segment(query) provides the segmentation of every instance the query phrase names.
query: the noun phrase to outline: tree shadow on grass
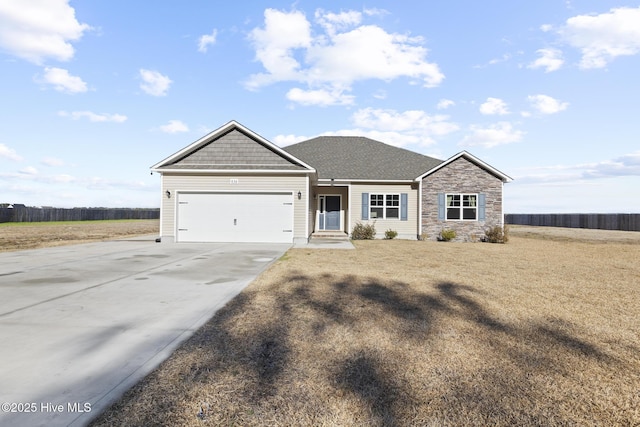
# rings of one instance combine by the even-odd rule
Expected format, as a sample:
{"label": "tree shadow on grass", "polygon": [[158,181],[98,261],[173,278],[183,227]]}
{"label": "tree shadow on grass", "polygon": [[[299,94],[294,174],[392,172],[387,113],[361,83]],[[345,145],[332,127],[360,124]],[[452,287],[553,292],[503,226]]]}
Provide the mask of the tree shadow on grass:
{"label": "tree shadow on grass", "polygon": [[[358,417],[340,420],[371,425],[405,425],[423,422],[434,424],[459,424],[471,420],[495,425],[522,424],[544,424],[553,419],[553,424],[570,424],[576,422],[557,410],[555,400],[544,397],[545,390],[532,380],[532,374],[571,376],[572,362],[578,359],[596,360],[606,365],[620,365],[620,361],[601,351],[598,346],[571,334],[566,326],[535,319],[526,324],[505,321],[493,314],[482,301],[487,296],[471,285],[446,282],[420,287],[397,281],[327,274],[312,276],[297,272],[277,283],[254,290],[247,289],[224,307],[163,366],[174,364],[185,391],[177,399],[199,396],[197,400],[218,396],[221,401],[217,422],[260,425],[276,413],[289,420],[301,420],[301,412],[314,408],[320,424],[331,418],[331,410],[313,388],[318,384],[295,386],[312,369],[300,361],[299,352],[308,351],[325,376],[312,380],[326,388],[344,393],[353,400]],[[370,334],[372,327],[397,340],[398,347],[424,353],[430,346],[443,346],[442,328],[456,324],[479,335],[466,338],[485,359],[472,374],[448,368],[446,360],[422,362],[435,367],[432,382],[440,384],[436,397],[425,392],[432,400],[426,404],[421,393],[431,385],[414,383],[405,370],[422,368],[402,366],[400,351],[381,352]],[[128,394],[116,407],[119,411],[135,410],[135,402],[144,392],[164,393],[155,373]],[[324,348],[342,331],[348,331],[353,340],[345,343],[331,342],[334,346],[347,345],[331,353]],[[287,401],[288,411],[285,415],[275,402]],[[202,388],[209,390],[204,397],[199,395]],[[177,418],[169,421],[179,424],[183,419]],[[303,341],[305,349],[297,348]]]}
{"label": "tree shadow on grass", "polygon": [[402,425],[402,422],[398,423],[396,412],[398,402],[396,398],[398,386],[393,379],[381,372],[379,366],[381,362],[377,354],[363,351],[359,351],[341,362],[334,378],[334,386],[345,390],[356,395],[367,408],[371,414],[371,419],[366,421],[372,425],[378,425],[391,426]]}
{"label": "tree shadow on grass", "polygon": [[467,285],[463,285],[447,282],[436,284],[442,300],[449,304],[456,303],[464,308],[457,313],[463,316],[481,326],[486,327],[496,332],[513,333],[511,327],[492,317],[484,307],[475,299],[466,294],[477,292],[475,288]]}

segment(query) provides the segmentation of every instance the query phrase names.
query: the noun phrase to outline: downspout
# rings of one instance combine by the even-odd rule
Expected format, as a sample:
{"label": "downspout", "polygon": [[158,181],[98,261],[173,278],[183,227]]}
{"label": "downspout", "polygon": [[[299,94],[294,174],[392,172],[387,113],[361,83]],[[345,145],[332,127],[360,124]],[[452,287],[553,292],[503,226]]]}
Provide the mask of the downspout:
{"label": "downspout", "polygon": [[422,203],[423,199],[422,188],[422,184],[423,180],[421,179],[419,182],[419,192],[417,200],[418,200],[418,223],[417,238],[419,241],[422,234]]}
{"label": "downspout", "polygon": [[174,197],[174,201],[170,203],[173,210],[173,223],[174,227],[173,234],[173,243],[178,242],[178,205],[177,200],[178,196],[178,192],[174,190],[173,193]]}
{"label": "downspout", "polygon": [[163,205],[164,199],[163,194],[164,196],[164,178],[162,173],[160,173],[161,179],[161,188],[160,209],[160,219],[159,230],[159,234],[158,239],[159,237],[160,241],[163,235],[163,226],[164,210]]}
{"label": "downspout", "polygon": [[[310,194],[311,192],[309,175],[307,172],[306,177],[306,196],[305,201],[306,199],[305,218],[305,236],[307,243],[309,240],[310,235],[309,230],[309,219],[311,207],[310,203]],[[295,241],[295,235],[294,238]]]}
{"label": "downspout", "polygon": [[501,196],[501,225],[500,225],[504,230],[504,181],[502,181]]}
{"label": "downspout", "polygon": [[348,185],[348,214],[346,217],[347,229],[345,230],[348,237],[350,234],[351,226],[352,204],[352,185],[350,182]]}

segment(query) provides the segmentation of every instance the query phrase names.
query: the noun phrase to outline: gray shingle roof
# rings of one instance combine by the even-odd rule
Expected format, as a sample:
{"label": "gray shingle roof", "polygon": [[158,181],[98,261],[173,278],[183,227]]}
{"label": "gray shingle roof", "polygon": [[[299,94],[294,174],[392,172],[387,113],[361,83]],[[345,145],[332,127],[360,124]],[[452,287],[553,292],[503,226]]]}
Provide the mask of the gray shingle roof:
{"label": "gray shingle roof", "polygon": [[442,162],[443,161],[411,151],[393,146],[364,137],[322,136],[282,148],[286,151],[316,169],[320,179],[328,179],[389,180],[409,180],[414,179]]}
{"label": "gray shingle roof", "polygon": [[174,169],[214,169],[225,170],[242,169],[251,170],[255,169],[272,170],[306,170],[304,166],[295,164],[270,148],[244,132],[236,128],[232,128],[229,132],[217,137],[174,160],[158,168],[159,170]]}

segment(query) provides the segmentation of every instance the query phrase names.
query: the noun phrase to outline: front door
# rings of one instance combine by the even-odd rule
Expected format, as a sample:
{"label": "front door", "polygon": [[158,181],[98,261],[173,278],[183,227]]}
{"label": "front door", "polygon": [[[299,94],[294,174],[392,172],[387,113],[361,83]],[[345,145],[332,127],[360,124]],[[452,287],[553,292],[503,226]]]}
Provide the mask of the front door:
{"label": "front door", "polygon": [[321,195],[318,199],[318,210],[319,214],[318,221],[318,230],[340,230],[341,228],[340,220],[341,214],[341,197],[337,195]]}

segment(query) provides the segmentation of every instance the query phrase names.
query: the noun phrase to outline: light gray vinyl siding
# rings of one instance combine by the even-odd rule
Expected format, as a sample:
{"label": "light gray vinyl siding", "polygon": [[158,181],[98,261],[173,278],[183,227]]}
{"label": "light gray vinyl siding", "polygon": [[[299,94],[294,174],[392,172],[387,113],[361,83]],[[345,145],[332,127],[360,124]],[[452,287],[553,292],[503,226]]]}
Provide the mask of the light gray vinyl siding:
{"label": "light gray vinyl siding", "polygon": [[[418,234],[418,189],[417,184],[405,183],[407,184],[376,184],[356,183],[351,185],[351,207],[350,216],[352,229],[358,222],[366,224],[375,224],[376,232],[376,238],[384,238],[384,232],[390,229],[398,232],[398,238],[407,239],[417,239]],[[376,219],[362,220],[362,193],[375,194],[407,194],[407,220],[395,219]]]}
{"label": "light gray vinyl siding", "polygon": [[[200,174],[188,175],[164,173],[162,177],[161,233],[161,237],[175,238],[175,229],[177,193],[183,191],[216,192],[291,192],[294,203],[294,238],[307,238],[309,233],[307,233],[308,208],[307,179],[306,175],[285,175],[281,176],[265,175],[208,175]],[[171,198],[167,198],[166,191],[171,191]],[[302,196],[299,201],[297,195],[299,190]]]}

